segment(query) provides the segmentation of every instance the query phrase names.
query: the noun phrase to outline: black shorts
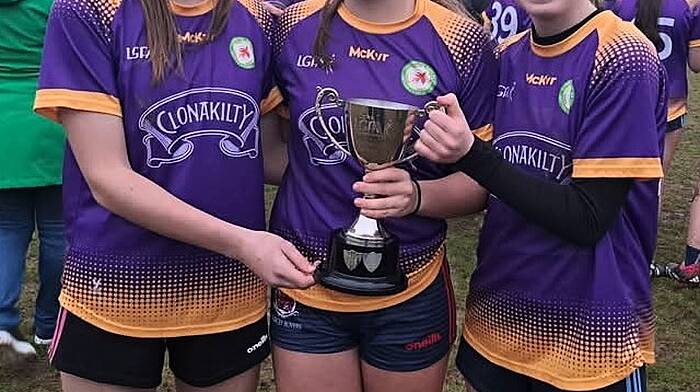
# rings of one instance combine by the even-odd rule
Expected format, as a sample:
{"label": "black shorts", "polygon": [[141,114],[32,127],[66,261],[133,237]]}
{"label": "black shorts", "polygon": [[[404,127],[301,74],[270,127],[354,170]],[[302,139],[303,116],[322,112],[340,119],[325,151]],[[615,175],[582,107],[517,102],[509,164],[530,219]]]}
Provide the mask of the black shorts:
{"label": "black shorts", "polygon": [[[458,368],[469,384],[478,392],[563,392],[565,391],[546,383],[518,373],[492,363],[477,352],[462,338],[456,360]],[[644,366],[637,369],[625,379],[607,387],[590,391],[591,392],[647,392],[646,370]]]}
{"label": "black shorts", "polygon": [[439,274],[425,290],[405,302],[387,308],[365,312],[342,312],[321,310],[298,303],[278,290],[274,290],[271,313],[271,336],[274,345],[290,351],[312,354],[332,354],[356,348],[363,361],[377,368],[394,372],[410,372],[424,369],[438,362],[448,354],[455,338],[456,324],[454,297],[449,274],[449,266],[445,261]]}
{"label": "black shorts", "polygon": [[99,383],[137,388],[154,388],[160,385],[165,354],[167,349],[170,368],[179,380],[196,387],[208,387],[227,380],[246,371],[262,362],[270,353],[266,316],[254,323],[234,331],[207,335],[169,338],[137,338],[113,334],[98,328],[62,309],[49,358],[52,365],[62,372]]}
{"label": "black shorts", "polygon": [[667,128],[666,132],[673,132],[680,129],[684,127],[686,122],[686,115],[682,115],[675,119],[668,122],[667,124]]}

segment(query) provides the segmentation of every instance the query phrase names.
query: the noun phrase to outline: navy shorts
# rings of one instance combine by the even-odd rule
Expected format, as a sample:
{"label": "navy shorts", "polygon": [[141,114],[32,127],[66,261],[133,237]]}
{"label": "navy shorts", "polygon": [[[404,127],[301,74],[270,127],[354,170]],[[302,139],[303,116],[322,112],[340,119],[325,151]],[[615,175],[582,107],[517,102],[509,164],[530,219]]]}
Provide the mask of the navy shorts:
{"label": "navy shorts", "polygon": [[396,372],[408,372],[424,369],[438,362],[448,353],[455,338],[456,329],[454,296],[449,274],[449,266],[445,261],[440,273],[426,289],[414,297],[400,304],[388,308],[366,312],[335,312],[309,307],[297,302],[278,290],[273,292],[271,315],[271,339],[274,345],[290,351],[313,354],[331,354],[358,348],[361,360],[379,369]]}
{"label": "navy shorts", "polygon": [[[458,368],[469,384],[478,392],[563,392],[565,391],[546,383],[518,373],[492,363],[477,352],[462,338],[456,360]],[[591,392],[647,392],[646,371],[645,366],[637,369],[625,379],[612,385],[603,388],[590,391]]]}

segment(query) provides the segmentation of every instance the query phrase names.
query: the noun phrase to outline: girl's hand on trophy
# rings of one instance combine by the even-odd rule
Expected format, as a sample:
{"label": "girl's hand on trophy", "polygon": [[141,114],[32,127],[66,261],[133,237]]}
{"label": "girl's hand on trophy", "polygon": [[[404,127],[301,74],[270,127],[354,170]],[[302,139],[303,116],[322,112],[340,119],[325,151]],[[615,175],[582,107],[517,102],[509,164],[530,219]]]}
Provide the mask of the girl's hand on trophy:
{"label": "girl's hand on trophy", "polygon": [[310,263],[291,243],[276,235],[262,231],[251,231],[247,236],[242,245],[239,259],[243,262],[259,277],[268,284],[274,287],[295,288],[307,288],[315,284],[314,275],[318,263]]}
{"label": "girl's hand on trophy", "polygon": [[474,141],[474,137],[471,131],[464,114],[455,95],[451,93],[437,98],[438,104],[445,108],[445,112],[438,110],[431,111],[418,140],[413,148],[421,156],[431,161],[446,164],[455,163],[468,153]]}
{"label": "girl's hand on trophy", "polygon": [[370,198],[356,198],[354,201],[355,206],[361,209],[360,213],[370,218],[379,219],[384,218],[405,216],[413,213],[417,209],[418,197],[418,191],[408,172],[394,167],[390,168],[368,172],[363,178],[361,182],[356,182],[353,186],[354,191],[368,195],[377,196]]}

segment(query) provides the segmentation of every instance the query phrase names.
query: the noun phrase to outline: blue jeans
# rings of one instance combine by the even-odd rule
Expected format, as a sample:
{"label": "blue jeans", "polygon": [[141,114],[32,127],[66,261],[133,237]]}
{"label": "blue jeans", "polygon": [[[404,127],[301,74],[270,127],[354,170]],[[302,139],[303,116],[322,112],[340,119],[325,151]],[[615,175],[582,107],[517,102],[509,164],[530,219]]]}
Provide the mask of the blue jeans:
{"label": "blue jeans", "polygon": [[65,248],[64,228],[62,213],[62,191],[60,186],[50,186],[32,188],[0,189],[0,330],[10,330],[19,326],[20,314],[17,304],[21,292],[27,252],[34,230],[38,228],[39,246],[39,289],[36,300],[34,323],[37,336],[48,339],[52,337],[59,309],[58,297],[60,290],[60,281],[63,268]]}

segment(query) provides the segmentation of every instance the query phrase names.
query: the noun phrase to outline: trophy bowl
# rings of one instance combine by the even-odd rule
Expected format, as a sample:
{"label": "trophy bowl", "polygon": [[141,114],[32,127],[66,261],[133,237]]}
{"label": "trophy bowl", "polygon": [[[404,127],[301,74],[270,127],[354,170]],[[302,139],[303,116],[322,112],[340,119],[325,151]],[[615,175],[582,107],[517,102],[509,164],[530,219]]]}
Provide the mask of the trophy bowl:
{"label": "trophy bowl", "polygon": [[[367,170],[377,170],[398,165],[416,158],[417,154],[411,152],[412,133],[417,121],[427,116],[429,112],[440,108],[436,102],[429,102],[422,108],[395,102],[363,98],[341,99],[336,89],[319,87],[315,107],[316,113],[325,134],[336,148],[356,160]],[[399,293],[407,288],[408,279],[399,267],[399,242],[397,237],[385,230],[378,220],[359,215],[349,228],[335,230],[331,235],[327,261],[320,266],[316,278],[323,286],[345,293],[369,296],[381,296]],[[347,148],[337,141],[323,119],[322,106],[329,103],[344,109]],[[364,196],[372,199],[373,194]]]}

